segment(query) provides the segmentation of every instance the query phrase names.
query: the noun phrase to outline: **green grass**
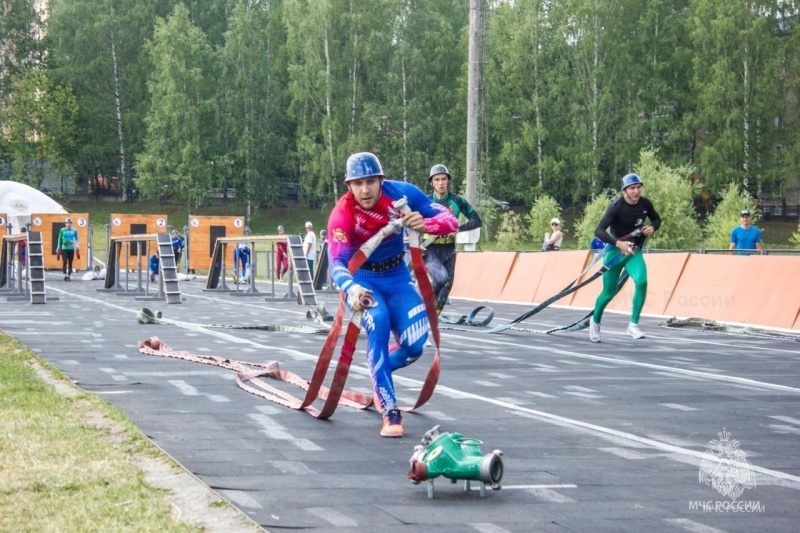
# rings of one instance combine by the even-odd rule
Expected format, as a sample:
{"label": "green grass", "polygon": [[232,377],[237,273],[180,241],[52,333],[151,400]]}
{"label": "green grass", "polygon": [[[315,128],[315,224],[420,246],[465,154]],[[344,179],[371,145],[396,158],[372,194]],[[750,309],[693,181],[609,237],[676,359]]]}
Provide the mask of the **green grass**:
{"label": "green grass", "polygon": [[[40,358],[7,336],[0,334],[0,474],[0,531],[200,531],[198,527],[174,519],[165,492],[144,484],[142,471],[131,460],[140,453],[157,454],[156,449],[119,413],[100,400],[86,394],[63,396],[39,379],[31,367],[32,362],[47,366]],[[109,439],[109,429],[89,421],[97,412],[122,424],[123,432]]]}

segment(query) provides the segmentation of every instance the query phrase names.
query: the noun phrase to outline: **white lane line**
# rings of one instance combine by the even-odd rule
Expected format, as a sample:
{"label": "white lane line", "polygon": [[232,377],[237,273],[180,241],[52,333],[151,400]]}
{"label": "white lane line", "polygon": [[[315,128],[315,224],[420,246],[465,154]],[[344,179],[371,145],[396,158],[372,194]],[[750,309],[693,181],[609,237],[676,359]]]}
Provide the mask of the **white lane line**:
{"label": "white lane line", "polygon": [[674,375],[686,376],[690,378],[727,382],[739,385],[758,387],[765,389],[800,394],[800,388],[752,380],[747,378],[702,372],[665,366],[649,363],[586,354],[564,350],[522,344],[503,341],[496,341],[488,339],[476,339],[471,338],[466,342],[453,344],[463,344],[474,346],[477,341],[493,344],[497,344],[552,354],[564,355],[579,358],[613,363],[619,365],[646,368]]}
{"label": "white lane line", "polygon": [[768,417],[779,421],[780,421],[800,426],[800,420],[795,418],[789,417],[790,416],[773,415],[775,416],[770,416]]}
{"label": "white lane line", "polygon": [[600,399],[605,398],[605,396],[594,394],[579,392],[572,392],[568,391],[563,394],[582,398],[591,399]]}
{"label": "white lane line", "polygon": [[596,393],[600,391],[586,387],[573,385],[567,385],[562,387],[567,390],[580,392],[591,393]]}
{"label": "white lane line", "polygon": [[571,484],[535,484],[533,485],[503,485],[501,490],[525,490],[548,489],[571,488],[577,488],[577,485]]}
{"label": "white lane line", "polygon": [[177,388],[182,394],[189,396],[203,396],[213,402],[220,403],[230,402],[231,400],[225,396],[198,392],[196,388],[182,380],[168,380],[169,383]]}
{"label": "white lane line", "polygon": [[696,411],[699,409],[675,403],[660,403],[659,405],[669,408],[684,411]]}
{"label": "white lane line", "polygon": [[189,396],[199,396],[199,393],[196,388],[181,380],[169,380],[168,382],[179,390],[183,394]]}
{"label": "white lane line", "polygon": [[[2,322],[3,326],[7,326],[12,325],[16,326],[23,325],[43,325],[42,320],[33,320],[17,319],[11,320],[3,319]],[[48,327],[53,326],[58,326],[69,325],[73,323],[69,321],[47,321],[46,324]]]}
{"label": "white lane line", "polygon": [[638,460],[651,459],[654,457],[651,455],[643,454],[633,450],[625,448],[613,447],[606,448],[598,448],[602,451],[604,451],[625,459],[632,460]]}
{"label": "white lane line", "polygon": [[317,475],[317,472],[307,467],[304,463],[297,461],[265,461],[271,466],[283,474],[298,475]]}
{"label": "white lane line", "polygon": [[475,380],[474,383],[481,386],[488,387],[499,387],[500,385],[496,383],[488,381],[480,380]]}
{"label": "white lane line", "polygon": [[773,424],[768,425],[773,431],[781,433],[788,433],[798,435],[800,435],[800,428],[793,426],[789,425]]}
{"label": "white lane line", "polygon": [[334,526],[339,527],[353,527],[358,526],[358,522],[340,512],[328,507],[321,507],[319,508],[310,508],[306,509],[308,513],[318,517],[324,520]]}
{"label": "white lane line", "polygon": [[256,422],[261,428],[262,433],[271,439],[288,441],[292,444],[301,449],[307,451],[320,451],[323,449],[308,439],[301,439],[294,436],[285,428],[272,417],[261,414],[249,414],[248,417]]}
{"label": "white lane line", "polygon": [[474,524],[469,524],[471,527],[480,533],[511,533],[505,529],[495,525],[491,523],[472,523]]}
{"label": "white lane line", "polygon": [[726,531],[699,523],[685,518],[674,518],[672,519],[663,519],[663,521],[680,528],[693,533],[726,533]]}
{"label": "white lane line", "polygon": [[550,489],[540,488],[535,489],[528,489],[527,492],[539,499],[549,503],[570,503],[575,502],[575,500]]}
{"label": "white lane line", "polygon": [[548,394],[546,393],[534,391],[526,391],[523,393],[530,395],[538,397],[550,399],[557,398],[557,396]]}

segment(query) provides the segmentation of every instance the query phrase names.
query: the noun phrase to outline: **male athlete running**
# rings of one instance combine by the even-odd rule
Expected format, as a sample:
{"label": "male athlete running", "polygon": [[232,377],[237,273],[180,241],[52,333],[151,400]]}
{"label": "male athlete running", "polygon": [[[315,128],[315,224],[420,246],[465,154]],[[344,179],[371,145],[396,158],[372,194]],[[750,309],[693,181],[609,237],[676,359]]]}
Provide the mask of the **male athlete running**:
{"label": "male athlete running", "polygon": [[[596,300],[593,315],[590,321],[589,334],[591,342],[601,342],[600,324],[604,310],[616,294],[622,269],[624,268],[635,283],[631,318],[626,332],[634,338],[639,339],[645,337],[638,325],[640,315],[645,302],[647,289],[647,272],[641,246],[645,239],[660,227],[661,223],[660,217],[649,200],[641,195],[642,181],[637,174],[628,174],[622,178],[622,197],[614,201],[606,210],[595,231],[595,235],[604,242],[614,247],[604,255],[604,265],[613,265],[603,276],[603,290]],[[649,225],[644,225],[645,219],[651,220]]]}
{"label": "male athlete running", "polygon": [[[404,262],[403,234],[390,235],[378,246],[363,266],[352,276],[348,269],[348,262],[362,244],[393,220],[402,219],[404,225],[410,229],[435,235],[444,235],[456,231],[458,222],[448,209],[434,202],[413,184],[386,179],[379,159],[372,153],[364,152],[353,155],[347,160],[345,182],[349,190],[335,205],[328,222],[329,261],[334,282],[348,296],[348,303],[353,309],[363,311],[362,324],[367,334],[367,358],[378,408],[383,412],[383,424],[380,435],[384,437],[399,437],[403,435],[402,416],[398,409],[392,376],[393,371],[415,362],[422,353],[430,330],[425,306],[411,279],[410,273]],[[393,205],[393,201],[406,197],[411,212],[402,214]],[[370,295],[375,303],[373,307],[363,308],[362,297]],[[389,350],[390,333],[394,334],[396,344]]]}

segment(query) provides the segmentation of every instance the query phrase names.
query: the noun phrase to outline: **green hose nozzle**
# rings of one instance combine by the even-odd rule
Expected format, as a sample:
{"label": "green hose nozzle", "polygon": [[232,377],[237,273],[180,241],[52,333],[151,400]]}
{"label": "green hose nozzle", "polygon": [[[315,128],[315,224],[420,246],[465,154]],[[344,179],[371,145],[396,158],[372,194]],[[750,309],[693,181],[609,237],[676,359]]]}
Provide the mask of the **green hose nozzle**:
{"label": "green hose nozzle", "polygon": [[499,490],[503,474],[503,451],[497,450],[482,456],[480,450],[481,440],[466,438],[458,433],[441,432],[438,425],[426,432],[422,439],[422,444],[416,446],[410,461],[410,470],[407,477],[415,484],[429,480],[429,498],[433,497],[433,479],[442,475],[455,483],[459,480],[465,480],[465,490],[469,490],[469,481],[481,481],[481,496],[485,495],[485,486],[489,485],[493,490]]}

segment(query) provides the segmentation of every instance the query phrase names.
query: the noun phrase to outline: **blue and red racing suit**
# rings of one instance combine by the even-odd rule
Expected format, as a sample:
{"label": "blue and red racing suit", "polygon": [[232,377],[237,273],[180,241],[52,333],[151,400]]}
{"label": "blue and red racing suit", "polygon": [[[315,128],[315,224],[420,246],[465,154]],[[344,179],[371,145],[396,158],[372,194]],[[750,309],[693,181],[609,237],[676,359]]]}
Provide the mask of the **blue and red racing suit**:
{"label": "blue and red racing suit", "polygon": [[[414,185],[403,182],[383,180],[382,193],[374,208],[364,210],[349,191],[339,199],[328,220],[329,260],[333,280],[346,294],[356,283],[373,293],[375,305],[363,311],[362,326],[367,334],[367,359],[376,397],[383,412],[396,408],[396,397],[391,373],[416,361],[423,352],[428,335],[429,327],[425,306],[411,279],[410,273],[403,260],[403,234],[390,235],[378,246],[363,266],[352,276],[348,269],[348,262],[362,244],[393,220],[402,217],[392,202],[405,196],[411,210],[419,212],[424,218],[425,232],[434,235],[444,235],[457,231],[458,221],[447,208],[433,201]],[[389,350],[390,333],[394,334],[396,344]]]}

